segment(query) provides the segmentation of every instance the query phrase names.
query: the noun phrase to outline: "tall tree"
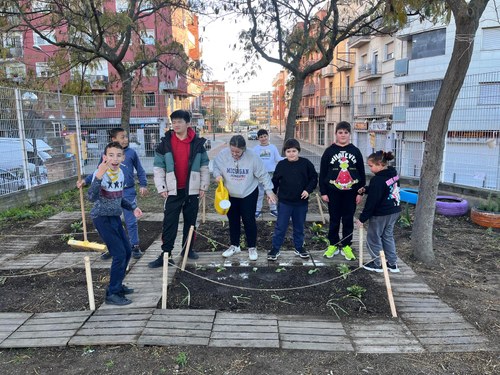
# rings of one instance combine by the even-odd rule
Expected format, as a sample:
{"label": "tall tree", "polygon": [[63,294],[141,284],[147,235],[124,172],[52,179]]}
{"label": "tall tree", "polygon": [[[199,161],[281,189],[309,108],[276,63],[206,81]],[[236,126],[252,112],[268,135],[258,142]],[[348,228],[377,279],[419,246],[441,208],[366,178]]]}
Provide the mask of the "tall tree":
{"label": "tall tree", "polygon": [[445,0],[444,2],[450,9],[453,15],[453,21],[456,27],[452,56],[446,72],[428,124],[419,189],[419,199],[417,203],[412,233],[412,252],[416,258],[428,264],[432,263],[435,258],[433,247],[433,229],[436,200],[443,157],[443,152],[450,119],[459,93],[461,89],[471,61],[474,44],[475,35],[478,28],[480,19],[487,5],[490,0]]}
{"label": "tall tree", "polygon": [[117,75],[116,80],[121,83],[122,106],[121,123],[125,128],[129,128],[132,99],[133,82],[137,83],[144,71],[157,68],[159,78],[169,82],[168,71],[174,71],[181,75],[187,75],[190,69],[198,66],[191,66],[183,46],[174,39],[171,32],[164,35],[149,36],[145,25],[148,19],[154,18],[156,23],[162,23],[172,28],[172,14],[175,10],[193,7],[196,2],[189,3],[185,0],[137,0],[117,1],[95,0],[2,0],[0,10],[0,15],[6,15],[11,20],[3,25],[3,31],[10,30],[31,31],[40,39],[51,45],[58,47],[60,52],[54,59],[58,65],[58,70],[62,72],[61,65],[66,62],[67,69],[79,66],[79,76],[84,77],[87,69],[95,68],[103,60],[109,63],[115,70]]}

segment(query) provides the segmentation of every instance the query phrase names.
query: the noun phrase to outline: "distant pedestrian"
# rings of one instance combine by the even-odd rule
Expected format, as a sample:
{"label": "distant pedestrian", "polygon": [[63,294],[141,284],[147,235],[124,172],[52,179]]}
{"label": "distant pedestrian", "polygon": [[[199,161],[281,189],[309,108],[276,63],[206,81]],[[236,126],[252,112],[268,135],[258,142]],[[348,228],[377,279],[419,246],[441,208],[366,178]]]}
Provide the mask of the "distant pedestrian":
{"label": "distant pedestrian", "polygon": [[[125,159],[120,167],[125,177],[125,183],[123,191],[124,197],[131,202],[137,202],[137,195],[135,185],[135,171],[137,172],[137,176],[139,183],[139,192],[141,196],[145,196],[148,192],[147,187],[147,178],[146,173],[135,150],[129,147],[129,140],[127,132],[122,127],[110,129],[109,134],[112,142],[118,142],[123,147]],[[142,258],[143,253],[139,246],[140,240],[138,226],[138,222],[132,211],[124,209],[123,214],[128,235],[132,248],[132,256],[136,259]],[[91,184],[92,175],[88,175],[81,183],[77,183],[78,187]],[[101,259],[106,260],[111,258],[111,254],[107,252],[101,255]],[[99,164],[104,160],[101,157]]]}
{"label": "distant pedestrian", "polygon": [[[257,145],[252,149],[260,158],[263,162],[268,173],[272,176],[278,162],[283,159],[275,145],[270,143],[268,131],[264,129],[259,129],[257,133],[257,137],[259,141],[259,145]],[[263,184],[259,183],[259,195],[257,201],[255,216],[257,219],[262,214],[263,198],[264,198],[265,190]],[[273,203],[269,204],[271,216],[277,217],[277,205]]]}
{"label": "distant pedestrian", "polygon": [[[156,150],[154,162],[154,179],[157,190],[161,197],[165,199],[162,235],[161,255],[147,265],[151,268],[163,267],[163,255],[167,254],[169,265],[173,265],[172,252],[178,229],[180,212],[183,214],[183,234],[181,255],[184,254],[190,227],[196,225],[199,203],[199,199],[203,197],[210,184],[209,159],[204,144],[206,139],[198,137],[190,125],[191,116],[189,112],[182,110],[175,110],[170,116],[172,123],[172,130],[167,131]],[[199,259],[198,255],[192,248],[194,242],[193,240],[187,254],[190,259]]]}
{"label": "distant pedestrian", "polygon": [[105,148],[102,161],[92,176],[92,181],[88,191],[88,199],[95,204],[90,213],[95,228],[105,243],[112,258],[110,270],[110,279],[106,294],[105,303],[116,305],[126,305],[133,302],[124,295],[132,294],[134,290],[123,285],[127,266],[131,257],[132,250],[128,239],[125,233],[120,216],[123,209],[131,211],[136,218],[142,217],[142,212],[135,202],[128,201],[124,196],[125,178],[120,166],[125,157],[124,151],[119,142],[111,142]]}
{"label": "distant pedestrian", "polygon": [[[336,141],[324,151],[321,160],[319,182],[321,197],[328,205],[330,220],[328,237],[329,245],[323,256],[330,258],[342,251],[342,253],[347,260],[352,260],[356,259],[351,248],[354,225],[354,216],[356,205],[360,203],[362,198],[357,192],[360,188],[365,186],[366,179],[362,155],[359,149],[350,143],[351,125],[345,121],[341,121],[336,126]],[[339,236],[340,225],[342,221],[342,240]]]}
{"label": "distant pedestrian", "polygon": [[392,153],[380,150],[370,155],[367,160],[367,164],[374,176],[371,178],[369,186],[359,189],[360,194],[368,194],[364,208],[359,218],[356,222],[358,227],[362,227],[364,222],[368,221],[367,240],[368,250],[373,260],[362,267],[368,270],[378,272],[382,272],[382,268],[379,256],[380,250],[384,251],[387,261],[388,270],[392,272],[400,272],[397,263],[396,247],[393,232],[394,227],[400,215],[401,209],[400,205],[399,178],[396,169],[387,163],[395,158]]}
{"label": "distant pedestrian", "polygon": [[273,186],[269,175],[261,159],[251,150],[247,150],[245,139],[240,135],[235,135],[230,139],[229,148],[221,151],[214,160],[213,174],[217,182],[222,179],[229,193],[229,198],[231,205],[227,214],[230,232],[230,247],[222,255],[228,257],[240,252],[241,221],[243,222],[249,254],[249,258],[252,262],[258,259],[256,244],[257,238],[257,228],[255,214],[258,195],[258,184],[262,182],[270,203],[276,203],[276,197],[272,190]]}
{"label": "distant pedestrian", "polygon": [[290,219],[292,220],[293,232],[293,240],[295,248],[295,254],[303,258],[309,258],[309,254],[304,248],[304,226],[308,209],[308,199],[310,195],[316,187],[318,179],[318,175],[312,163],[307,159],[298,157],[301,149],[298,141],[292,138],[285,141],[283,148],[286,158],[278,163],[272,179],[274,187],[273,191],[278,194],[278,215],[272,240],[272,248],[268,255],[268,260],[276,260],[280,254],[280,249],[284,241]]}

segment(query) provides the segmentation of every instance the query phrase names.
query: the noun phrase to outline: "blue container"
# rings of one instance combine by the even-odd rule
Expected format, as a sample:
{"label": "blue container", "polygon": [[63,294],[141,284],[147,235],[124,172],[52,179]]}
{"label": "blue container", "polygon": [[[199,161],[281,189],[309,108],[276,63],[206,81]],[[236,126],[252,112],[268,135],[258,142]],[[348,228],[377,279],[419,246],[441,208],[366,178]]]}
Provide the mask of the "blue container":
{"label": "blue container", "polygon": [[405,188],[401,188],[400,191],[400,201],[405,202],[416,205],[418,198],[418,193],[419,193],[418,189]]}

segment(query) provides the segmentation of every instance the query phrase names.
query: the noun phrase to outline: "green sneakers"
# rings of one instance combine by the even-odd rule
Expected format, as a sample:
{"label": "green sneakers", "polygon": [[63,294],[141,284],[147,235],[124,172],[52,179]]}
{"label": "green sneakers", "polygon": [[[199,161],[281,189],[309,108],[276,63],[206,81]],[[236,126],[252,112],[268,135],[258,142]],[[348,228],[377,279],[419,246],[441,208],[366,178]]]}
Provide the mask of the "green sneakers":
{"label": "green sneakers", "polygon": [[338,246],[333,245],[329,245],[327,249],[324,253],[323,256],[327,257],[328,258],[334,258],[332,257],[340,252],[340,250],[336,247]]}
{"label": "green sneakers", "polygon": [[347,245],[343,247],[341,251],[341,254],[344,255],[345,259],[348,260],[355,260],[356,258],[354,254],[353,253],[352,248],[348,245]]}

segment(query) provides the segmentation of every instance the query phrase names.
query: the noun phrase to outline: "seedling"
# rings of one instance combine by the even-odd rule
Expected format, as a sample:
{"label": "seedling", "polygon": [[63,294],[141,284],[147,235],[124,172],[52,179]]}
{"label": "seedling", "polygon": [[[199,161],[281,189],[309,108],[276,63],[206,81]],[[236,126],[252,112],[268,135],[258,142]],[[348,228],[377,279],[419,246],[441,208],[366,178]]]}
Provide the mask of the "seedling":
{"label": "seedling", "polygon": [[267,221],[267,226],[271,227],[275,224],[274,223],[273,221]]}
{"label": "seedling", "polygon": [[0,277],[0,285],[4,285],[7,279],[7,277],[2,277],[4,276]]}
{"label": "seedling", "polygon": [[195,270],[198,271],[205,271],[206,269],[206,267],[202,265],[198,265],[197,263]]}
{"label": "seedling", "polygon": [[181,301],[181,305],[185,303],[189,308],[190,304],[190,291],[189,289],[184,283],[180,282],[181,285],[186,289],[187,293],[186,297]]}
{"label": "seedling", "polygon": [[366,289],[356,284],[346,288],[350,295],[355,297],[359,299],[361,299],[366,291]]}
{"label": "seedling", "polygon": [[314,275],[313,274],[318,272],[320,271],[319,268],[314,268],[316,269],[312,269],[308,271],[309,276],[310,275]]}
{"label": "seedling", "polygon": [[67,242],[70,240],[74,239],[74,236],[71,234],[62,234],[60,237],[61,241],[66,243]]}
{"label": "seedling", "polygon": [[286,301],[288,300],[284,297],[281,297],[277,295],[271,295],[271,298],[276,300],[281,303],[289,304],[293,304],[293,303]]}
{"label": "seedling", "polygon": [[337,269],[341,275],[344,280],[347,279],[350,273],[350,269],[348,265],[343,263],[344,264],[339,264],[337,267]]}
{"label": "seedling", "polygon": [[257,267],[253,267],[252,270],[253,272],[257,272],[258,270],[258,268]]}
{"label": "seedling", "polygon": [[326,239],[327,230],[319,223],[313,223],[310,228],[310,229],[313,234],[314,235],[310,238],[314,241],[317,242],[323,242],[327,244],[328,246],[329,242],[327,238]]}
{"label": "seedling", "polygon": [[275,272],[279,273],[287,270],[285,269],[287,268],[282,267],[278,267],[280,268],[277,268]]}
{"label": "seedling", "polygon": [[216,271],[216,272],[220,273],[225,271],[226,269],[224,266],[220,265],[219,265]]}
{"label": "seedling", "polygon": [[107,369],[109,369],[113,368],[114,364],[114,361],[112,360],[110,360],[106,362],[105,365]]}
{"label": "seedling", "polygon": [[212,239],[208,239],[208,242],[211,247],[211,251],[214,252],[216,251],[217,247],[218,246],[216,241]]}
{"label": "seedling", "polygon": [[242,237],[240,240],[240,248],[244,248],[246,247],[246,243],[245,238]]}
{"label": "seedling", "polygon": [[77,232],[81,232],[83,229],[83,225],[82,221],[76,221],[78,222],[74,222],[70,225],[72,232],[76,233]]}
{"label": "seedling", "polygon": [[83,352],[82,356],[91,354],[95,352],[95,350],[90,346],[85,346],[83,350]]}
{"label": "seedling", "polygon": [[184,352],[180,352],[175,359],[176,364],[180,367],[179,368],[185,367],[187,364],[187,354]]}
{"label": "seedling", "polygon": [[246,304],[250,304],[251,297],[247,297],[242,295],[235,296],[237,295],[234,295],[231,297],[235,299],[237,303]]}
{"label": "seedling", "polygon": [[407,228],[411,227],[411,218],[409,212],[409,206],[410,205],[406,204],[403,213],[400,217],[398,221],[398,224],[403,228]]}

